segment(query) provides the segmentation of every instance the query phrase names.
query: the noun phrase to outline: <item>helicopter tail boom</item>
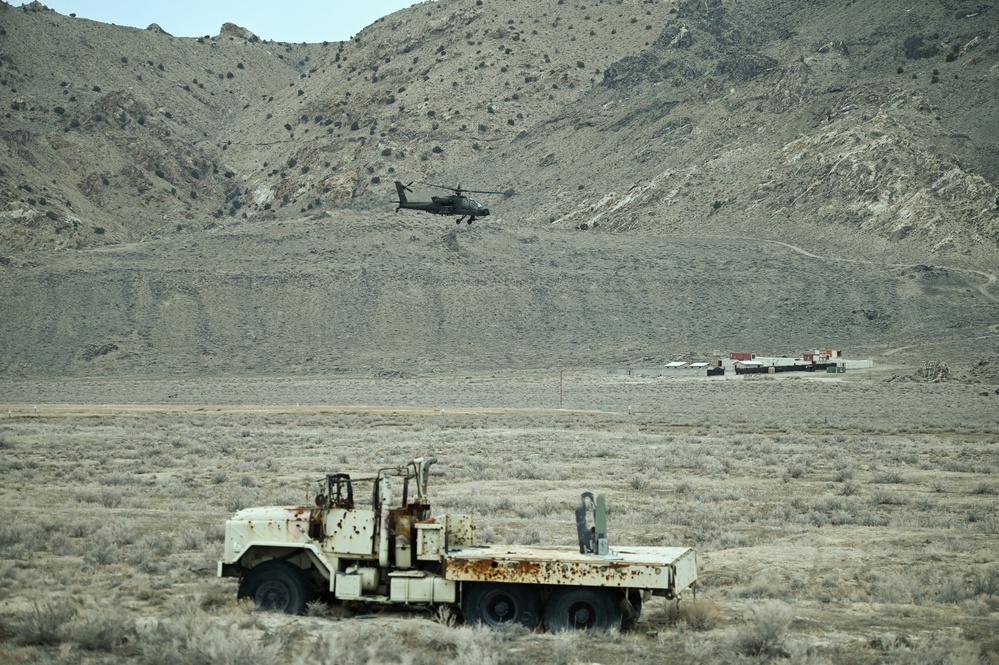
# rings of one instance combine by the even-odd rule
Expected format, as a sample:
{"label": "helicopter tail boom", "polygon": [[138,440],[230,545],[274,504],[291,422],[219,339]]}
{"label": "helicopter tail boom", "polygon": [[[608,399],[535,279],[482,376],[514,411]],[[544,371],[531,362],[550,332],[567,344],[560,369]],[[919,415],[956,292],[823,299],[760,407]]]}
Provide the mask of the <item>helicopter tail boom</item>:
{"label": "helicopter tail boom", "polygon": [[397,180],[395,183],[399,198],[399,204],[407,203],[406,192],[408,190],[408,186]]}

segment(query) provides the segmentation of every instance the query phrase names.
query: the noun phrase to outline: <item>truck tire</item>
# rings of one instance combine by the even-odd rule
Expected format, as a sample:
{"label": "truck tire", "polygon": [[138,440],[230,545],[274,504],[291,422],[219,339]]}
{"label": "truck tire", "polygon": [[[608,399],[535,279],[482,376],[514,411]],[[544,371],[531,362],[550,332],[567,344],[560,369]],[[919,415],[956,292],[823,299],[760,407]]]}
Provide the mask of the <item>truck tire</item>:
{"label": "truck tire", "polygon": [[559,587],[553,591],[546,604],[544,614],[545,628],[554,633],[572,630],[586,630],[607,631],[621,626],[622,616],[618,599],[607,589],[592,587]]}
{"label": "truck tire", "polygon": [[541,604],[537,590],[530,585],[506,583],[474,583],[467,587],[462,599],[462,612],[466,623],[474,625],[481,624],[496,628],[512,624],[520,624],[532,630],[538,623],[541,613]]}
{"label": "truck tire", "polygon": [[278,611],[294,615],[303,614],[308,603],[312,600],[314,593],[310,582],[304,571],[292,563],[281,560],[270,560],[255,566],[242,579],[237,594],[239,598],[251,597],[260,611]]}

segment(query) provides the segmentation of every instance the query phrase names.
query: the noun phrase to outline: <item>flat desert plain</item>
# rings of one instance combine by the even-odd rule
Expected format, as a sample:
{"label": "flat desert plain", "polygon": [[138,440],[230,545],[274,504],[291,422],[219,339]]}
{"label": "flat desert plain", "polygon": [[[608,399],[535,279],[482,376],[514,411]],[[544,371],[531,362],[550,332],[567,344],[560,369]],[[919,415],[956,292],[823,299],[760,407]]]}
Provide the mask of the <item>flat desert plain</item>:
{"label": "flat desert plain", "polygon": [[[827,376],[699,379],[602,376],[586,371],[337,378],[9,381],[0,386],[0,661],[7,663],[719,663],[999,663],[999,475],[999,395],[984,385],[892,381],[890,369]],[[559,634],[468,627],[455,612],[314,603],[302,618],[262,613],[235,599],[236,581],[214,577],[227,516],[245,506],[307,502],[316,480],[333,471],[364,473],[420,456],[437,457],[430,485],[436,511],[474,513],[481,542],[575,545],[573,510],[585,490],[606,494],[611,544],[690,546],[697,550],[700,585],[678,603],[655,599],[646,605],[636,630],[606,634]]]}

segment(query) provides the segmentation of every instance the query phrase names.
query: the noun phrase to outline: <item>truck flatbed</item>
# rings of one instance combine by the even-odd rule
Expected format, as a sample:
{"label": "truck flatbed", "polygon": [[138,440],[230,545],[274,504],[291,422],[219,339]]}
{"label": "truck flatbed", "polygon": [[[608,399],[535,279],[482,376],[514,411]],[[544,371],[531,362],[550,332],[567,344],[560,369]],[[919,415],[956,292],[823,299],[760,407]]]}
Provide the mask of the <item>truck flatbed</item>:
{"label": "truck flatbed", "polygon": [[617,547],[607,555],[583,553],[569,547],[475,546],[447,551],[444,560],[444,579],[466,582],[495,582],[592,586],[651,589],[655,595],[675,596],[696,582],[696,559],[693,549],[682,547]]}

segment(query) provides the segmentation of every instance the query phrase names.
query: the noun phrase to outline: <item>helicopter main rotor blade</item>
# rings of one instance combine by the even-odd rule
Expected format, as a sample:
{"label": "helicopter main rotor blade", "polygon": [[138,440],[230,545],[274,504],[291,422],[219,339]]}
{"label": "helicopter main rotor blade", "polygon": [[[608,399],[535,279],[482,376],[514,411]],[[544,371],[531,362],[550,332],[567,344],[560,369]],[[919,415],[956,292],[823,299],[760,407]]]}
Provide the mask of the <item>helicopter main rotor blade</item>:
{"label": "helicopter main rotor blade", "polygon": [[488,194],[511,195],[515,193],[512,190],[504,191],[496,191],[474,190],[469,190],[463,189],[462,192],[471,193]]}
{"label": "helicopter main rotor blade", "polygon": [[512,190],[503,191],[481,190],[470,190],[462,188],[460,182],[458,183],[459,187],[452,187],[426,182],[422,182],[422,184],[454,192],[460,194],[466,193],[489,194],[494,194],[510,196],[516,193]]}

